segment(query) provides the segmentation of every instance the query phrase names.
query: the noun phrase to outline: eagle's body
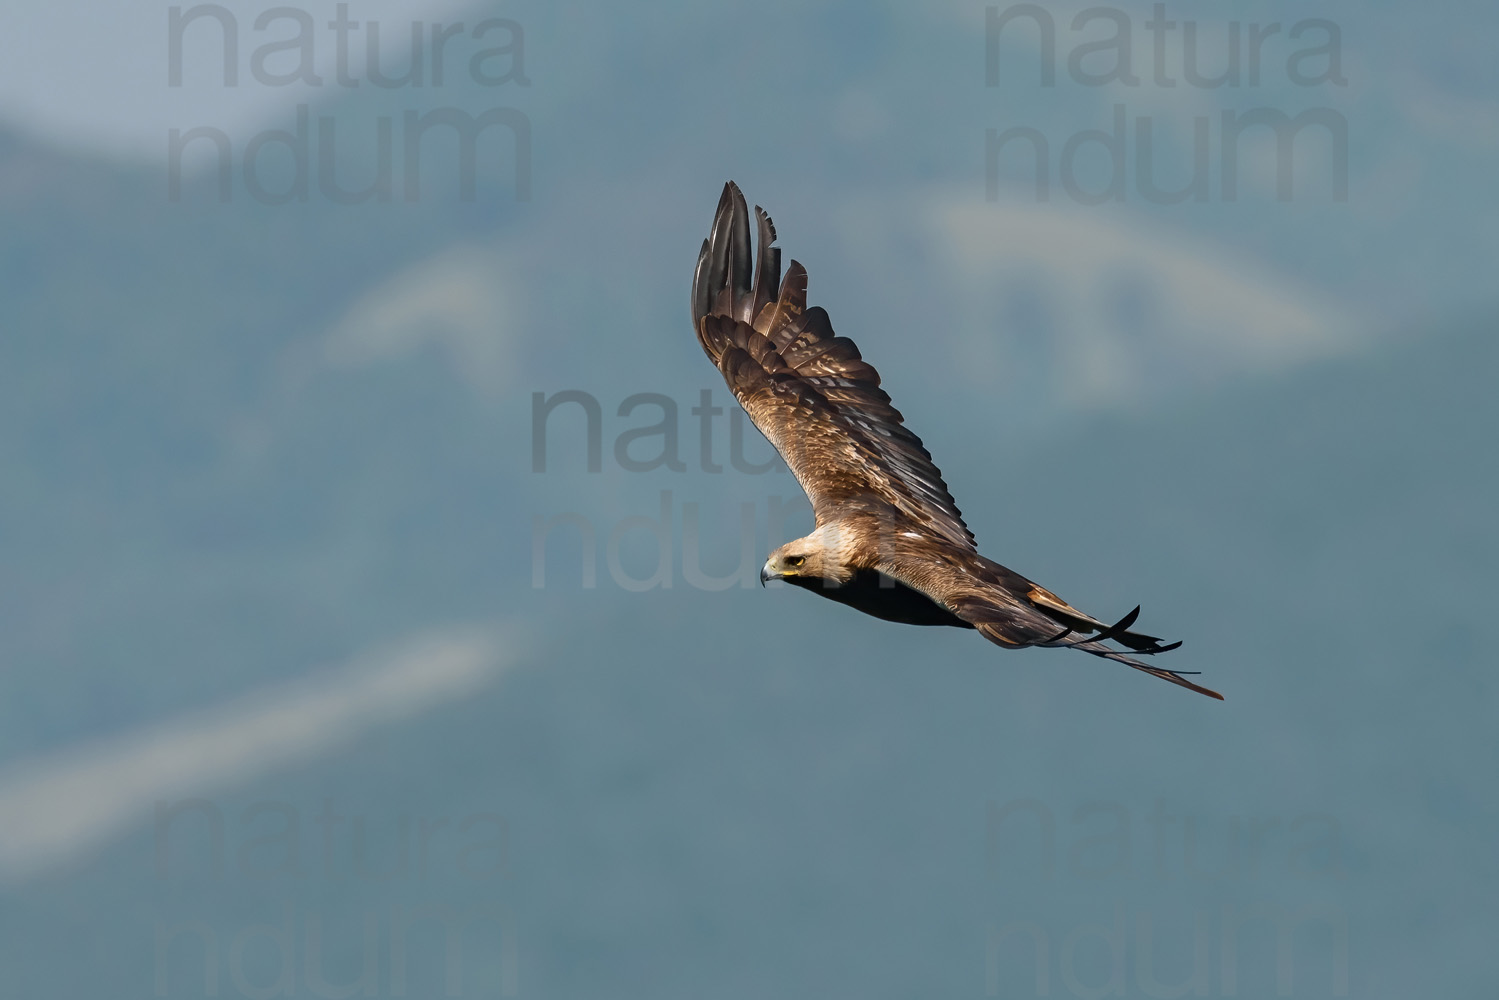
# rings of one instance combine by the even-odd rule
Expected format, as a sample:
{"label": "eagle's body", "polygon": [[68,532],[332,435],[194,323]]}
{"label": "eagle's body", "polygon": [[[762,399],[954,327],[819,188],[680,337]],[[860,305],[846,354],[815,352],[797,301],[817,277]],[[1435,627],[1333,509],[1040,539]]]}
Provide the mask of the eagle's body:
{"label": "eagle's body", "polygon": [[930,626],[948,626],[972,629],[973,625],[963,620],[922,593],[875,569],[861,569],[855,571],[846,583],[831,586],[821,578],[792,574],[779,577],[786,582],[846,605],[877,618],[903,624]]}
{"label": "eagle's body", "polygon": [[757,207],[758,248],[751,255],[749,210],[736,185],[727,184],[695,271],[692,296],[693,319],[700,342],[751,419],[783,457],[812,503],[817,528],[771,553],[760,576],[779,579],[887,621],[972,628],[1000,646],[1073,646],[1216,698],[1222,697],[1168,670],[1150,666],[1105,644],[1115,640],[1137,654],[1160,653],[1177,647],[1129,630],[1139,608],[1111,627],[1077,610],[1044,588],[978,553],[975,543],[928,452],[881,389],[879,375],[848,338],[835,336],[825,310],[806,307],[806,271],[793,260],[782,281],[774,229],[768,216]]}

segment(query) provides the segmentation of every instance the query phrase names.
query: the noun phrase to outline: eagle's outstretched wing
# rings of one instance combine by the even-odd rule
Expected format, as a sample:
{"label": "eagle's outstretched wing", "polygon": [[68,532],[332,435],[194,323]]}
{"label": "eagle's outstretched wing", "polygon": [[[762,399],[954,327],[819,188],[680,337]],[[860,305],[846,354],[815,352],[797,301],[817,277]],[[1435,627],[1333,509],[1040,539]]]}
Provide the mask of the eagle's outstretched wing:
{"label": "eagle's outstretched wing", "polygon": [[694,276],[691,307],[699,341],[746,412],[784,459],[810,499],[818,526],[854,513],[895,514],[965,550],[974,552],[974,540],[931,457],[880,387],[880,376],[848,338],[835,336],[825,310],[806,307],[806,270],[793,260],[782,281],[774,228],[767,213],[757,207],[758,251],[752,264],[748,208],[739,188],[731,182],[725,186],[709,239],[704,241]]}
{"label": "eagle's outstretched wing", "polygon": [[[1076,649],[1123,664],[1220,701],[1224,696],[1187,678],[1186,672],[1157,667],[1139,660],[1135,656],[1168,652],[1182,645],[1178,642],[1163,645],[1159,637],[1129,630],[1140,612],[1139,606],[1113,625],[1108,625],[1072,607],[1051,592],[981,555],[975,573],[983,582],[976,586],[968,574],[947,574],[936,578],[926,592],[974,627],[988,640],[1007,647],[1035,646]],[[1111,641],[1127,646],[1128,653],[1106,645]]]}

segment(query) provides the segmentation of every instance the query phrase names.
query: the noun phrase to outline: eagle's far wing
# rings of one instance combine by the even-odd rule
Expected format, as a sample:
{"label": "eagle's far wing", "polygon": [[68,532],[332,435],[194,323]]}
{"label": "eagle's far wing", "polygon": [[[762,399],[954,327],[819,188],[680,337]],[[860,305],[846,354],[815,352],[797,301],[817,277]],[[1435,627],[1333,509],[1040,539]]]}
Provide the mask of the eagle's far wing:
{"label": "eagle's far wing", "polygon": [[810,499],[818,526],[855,512],[876,512],[891,508],[910,521],[971,552],[975,542],[931,457],[880,387],[880,377],[849,338],[834,335],[827,313],[819,307],[806,309],[806,270],[793,260],[783,280],[779,280],[780,256],[771,219],[757,207],[758,253],[752,267],[748,208],[736,184],[725,186],[709,239],[704,241],[695,272],[692,296],[693,318],[699,341],[748,415],[785,460]]}
{"label": "eagle's far wing", "polygon": [[[1125,665],[1217,700],[1223,700],[1223,695],[1187,679],[1188,672],[1156,667],[1135,657],[1167,652],[1181,646],[1180,642],[1163,645],[1158,637],[1130,630],[1140,611],[1138,607],[1112,626],[1072,607],[1052,592],[1001,565],[978,555],[959,557],[969,571],[955,572],[949,563],[924,572],[920,566],[912,573],[909,560],[892,574],[913,585],[977,629],[986,639],[1006,647],[1040,646],[1074,648]],[[1127,647],[1124,651],[1109,646],[1112,641]],[[928,551],[917,550],[914,554],[929,559]]]}

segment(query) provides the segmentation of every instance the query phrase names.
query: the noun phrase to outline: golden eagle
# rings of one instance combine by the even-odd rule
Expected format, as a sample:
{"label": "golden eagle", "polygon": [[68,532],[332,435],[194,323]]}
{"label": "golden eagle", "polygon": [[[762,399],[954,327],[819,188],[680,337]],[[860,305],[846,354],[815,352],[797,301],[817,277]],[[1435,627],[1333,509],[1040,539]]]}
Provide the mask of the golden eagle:
{"label": "golden eagle", "polygon": [[1111,626],[1082,613],[1046,589],[980,554],[931,456],[880,387],[880,376],[848,338],[834,335],[826,310],[806,307],[807,272],[793,259],[783,279],[773,222],[756,207],[757,250],[752,261],[750,214],[739,188],[728,182],[695,267],[691,309],[698,339],[751,419],[779,452],[812,502],[816,527],[810,535],[785,544],[772,553],[761,571],[761,580],[780,579],[882,619],[901,623],[971,628],[1005,648],[1036,646],[1073,648],[1122,663],[1215,699],[1223,697],[1184,678],[1181,672],[1154,667],[1106,644],[1114,641],[1135,654],[1160,654],[1181,645],[1132,631],[1139,607]]}

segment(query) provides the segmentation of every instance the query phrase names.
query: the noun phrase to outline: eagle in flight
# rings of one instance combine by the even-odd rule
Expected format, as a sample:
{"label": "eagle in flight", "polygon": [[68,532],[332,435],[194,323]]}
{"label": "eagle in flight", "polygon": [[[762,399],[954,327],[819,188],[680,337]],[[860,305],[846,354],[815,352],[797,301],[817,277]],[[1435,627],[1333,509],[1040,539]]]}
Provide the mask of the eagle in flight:
{"label": "eagle in flight", "polygon": [[783,279],[774,226],[764,210],[755,208],[757,243],[752,259],[750,214],[739,188],[727,183],[695,268],[691,309],[698,339],[744,410],[784,459],[812,504],[816,530],[773,551],[764,565],[760,580],[778,579],[891,622],[974,629],[1006,649],[1033,646],[1073,648],[1120,663],[1221,701],[1222,696],[1185,678],[1182,672],[1151,666],[1134,657],[1166,652],[1180,646],[1132,630],[1139,607],[1110,626],[1080,611],[1036,583],[981,555],[931,456],[880,387],[880,377],[849,338],[834,335],[826,310],[806,307],[807,271],[793,259]]}

